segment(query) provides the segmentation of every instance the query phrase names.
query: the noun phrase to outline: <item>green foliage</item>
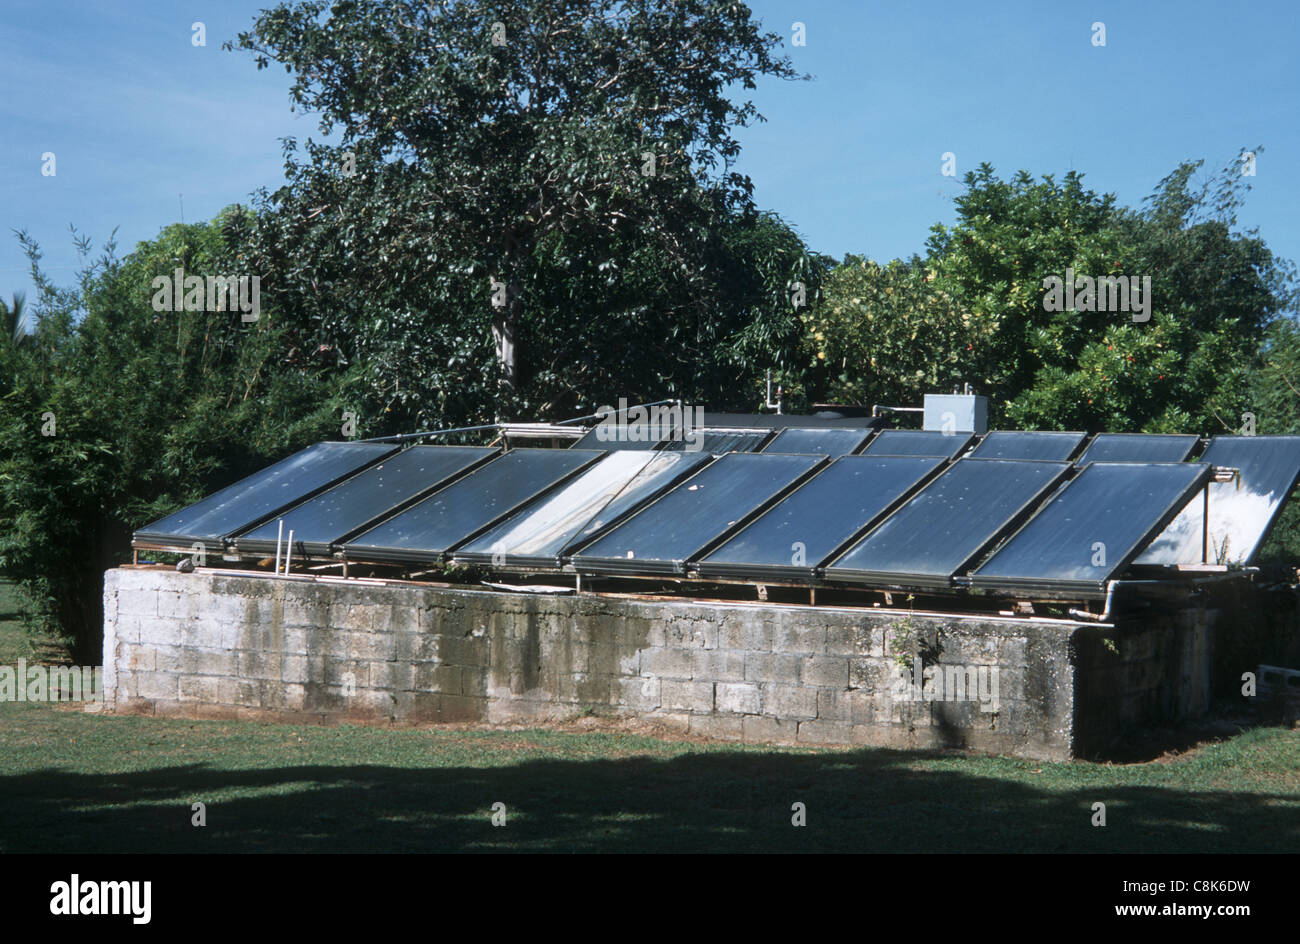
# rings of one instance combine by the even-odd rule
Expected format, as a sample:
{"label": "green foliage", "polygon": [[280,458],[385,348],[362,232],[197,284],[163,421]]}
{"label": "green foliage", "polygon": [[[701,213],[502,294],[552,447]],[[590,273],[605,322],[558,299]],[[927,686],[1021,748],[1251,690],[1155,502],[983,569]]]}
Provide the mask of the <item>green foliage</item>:
{"label": "green foliage", "polygon": [[930,284],[934,275],[917,256],[907,262],[895,260],[883,266],[861,257],[849,256],[828,274],[824,283],[822,304],[803,319],[829,397],[837,402],[882,403],[896,405],[918,404],[926,392],[944,391],[970,378],[966,371],[976,347],[982,348],[991,331],[990,319],[973,317],[971,312],[959,307],[951,294]]}
{"label": "green foliage", "polygon": [[39,294],[35,310],[37,329],[30,343],[0,349],[0,573],[18,582],[35,605],[38,632],[60,631],[73,640],[78,658],[95,660],[101,626],[102,571],[128,559],[131,531],[297,448],[338,430],[341,387],[302,366],[286,348],[273,312],[264,311],[256,323],[243,324],[238,314],[153,310],[151,280],[181,266],[189,276],[238,272],[221,230],[231,213],[210,224],[171,226],[123,260],[116,259],[111,241],[100,258],[90,262],[88,241],[79,241],[84,266],[75,287],[58,288],[40,270],[40,248],[22,234]]}
{"label": "green foliage", "polygon": [[260,196],[247,250],[298,346],[326,350],[342,365],[358,365],[369,411],[396,428],[468,423],[498,416],[546,416],[581,411],[621,396],[658,398],[670,395],[715,403],[723,391],[752,387],[762,365],[785,370],[799,383],[798,334],[784,284],[801,271],[815,281],[817,265],[785,225],[753,213],[750,180],[737,172],[735,129],[760,118],[751,102],[731,100],[730,90],[752,90],[759,76],[795,77],[788,62],[774,54],[780,37],[761,33],[744,4],[687,0],[669,5],[605,0],[500,0],[435,8],[420,3],[364,0],[343,4],[287,2],[265,12],[234,45],[255,53],[259,69],[278,61],[293,77],[294,106],[319,115],[323,132],[339,132],[339,144],[285,142],[288,186]]}
{"label": "green foliage", "polygon": [[[1248,186],[1232,164],[1197,186],[1192,182],[1202,163],[1189,161],[1165,178],[1141,212],[1117,206],[1113,197],[1086,190],[1078,173],[1036,180],[1024,171],[1004,182],[985,164],[966,176],[967,191],[957,199],[957,224],[933,227],[926,258],[880,265],[852,256],[826,277],[824,306],[805,320],[830,394],[863,402],[917,403],[924,392],[947,389],[966,381],[990,398],[990,423],[1018,428],[1211,433],[1238,428],[1264,332],[1282,313],[1295,310],[1294,267],[1274,257],[1255,232],[1235,233],[1236,211]],[[1064,278],[1068,267],[1078,276],[1151,277],[1151,320],[1135,322],[1128,312],[1050,311],[1044,303],[1048,277]]]}
{"label": "green foliage", "polygon": [[[1261,351],[1260,366],[1252,373],[1247,410],[1255,415],[1257,434],[1300,434],[1300,327],[1294,319],[1284,318],[1271,325]],[[1259,562],[1286,564],[1293,567],[1300,565],[1300,503],[1293,500],[1287,505],[1259,555]]]}

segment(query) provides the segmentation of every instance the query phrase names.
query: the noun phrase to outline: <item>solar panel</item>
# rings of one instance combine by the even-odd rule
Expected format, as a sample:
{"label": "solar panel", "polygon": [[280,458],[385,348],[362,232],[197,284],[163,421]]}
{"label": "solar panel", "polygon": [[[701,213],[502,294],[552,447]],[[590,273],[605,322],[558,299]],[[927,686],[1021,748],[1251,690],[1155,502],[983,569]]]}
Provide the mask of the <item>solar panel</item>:
{"label": "solar panel", "polygon": [[701,577],[763,577],[793,579],[812,578],[816,566],[870,525],[899,500],[947,461],[938,457],[889,457],[845,456],[837,459],[763,514],[698,564]]}
{"label": "solar panel", "polygon": [[313,445],[135,532],[135,543],[178,545],[200,543],[213,552],[222,551],[224,538],[254,525],[396,451],[396,445],[375,443],[323,442]]}
{"label": "solar panel", "polygon": [[755,452],[771,434],[771,429],[712,429],[702,428],[690,430],[684,437],[670,440],[663,447],[665,451],[700,451],[714,455],[719,455],[730,452]]}
{"label": "solar panel", "polygon": [[961,458],[824,570],[827,579],[921,587],[947,587],[955,575],[983,554],[1000,535],[1016,525],[1064,476],[1070,467],[1067,463]]}
{"label": "solar panel", "polygon": [[971,574],[971,586],[1004,589],[1058,589],[1104,594],[1107,581],[1129,564],[1137,553],[1211,477],[1211,467],[1205,463],[1170,462],[1166,463],[1092,462],[1055,495],[984,564]]}
{"label": "solar panel", "polygon": [[539,449],[512,450],[344,544],[346,555],[353,560],[434,562],[459,543],[473,537],[525,503],[607,454],[597,450]]}
{"label": "solar panel", "polygon": [[864,444],[874,431],[870,429],[828,428],[801,428],[791,427],[782,430],[762,449],[764,453],[824,454],[835,457],[852,454]]}
{"label": "solar panel", "polygon": [[[1214,465],[1240,469],[1240,482],[1209,484],[1209,563],[1249,563],[1253,561],[1300,476],[1300,436],[1219,436],[1211,440],[1200,460]],[[1141,564],[1193,564],[1202,562],[1203,501],[1195,496],[1171,523],[1136,560]]]}
{"label": "solar panel", "polygon": [[972,458],[986,458],[1028,460],[1061,461],[1069,458],[1086,437],[1086,433],[1078,432],[1027,431],[996,431],[987,434],[969,455]]}
{"label": "solar panel", "polygon": [[684,574],[686,562],[705,552],[790,487],[826,461],[824,456],[772,454],[728,453],[707,466],[572,556],[573,567],[584,573],[635,574]]}
{"label": "solar panel", "polygon": [[1186,460],[1197,444],[1199,437],[1191,435],[1124,433],[1104,433],[1096,435],[1077,462],[1078,466],[1095,461],[1155,462],[1178,462]]}
{"label": "solar panel", "polygon": [[239,552],[261,553],[274,551],[279,534],[286,540],[293,532],[295,556],[329,554],[332,545],[376,522],[408,501],[450,480],[492,457],[499,450],[488,447],[418,445],[383,460],[237,538],[236,547]]}
{"label": "solar panel", "polygon": [[610,450],[651,450],[656,448],[661,440],[661,435],[668,431],[645,424],[632,424],[611,428],[598,426],[585,434],[570,447],[577,450],[597,449]]}
{"label": "solar panel", "polygon": [[561,486],[524,507],[454,553],[455,560],[492,563],[497,566],[555,567],[566,545],[593,536],[712,459],[705,453],[614,451]]}
{"label": "solar panel", "polygon": [[863,450],[861,454],[879,456],[886,455],[951,457],[956,455],[971,442],[973,436],[968,433],[946,433],[938,431],[882,430]]}

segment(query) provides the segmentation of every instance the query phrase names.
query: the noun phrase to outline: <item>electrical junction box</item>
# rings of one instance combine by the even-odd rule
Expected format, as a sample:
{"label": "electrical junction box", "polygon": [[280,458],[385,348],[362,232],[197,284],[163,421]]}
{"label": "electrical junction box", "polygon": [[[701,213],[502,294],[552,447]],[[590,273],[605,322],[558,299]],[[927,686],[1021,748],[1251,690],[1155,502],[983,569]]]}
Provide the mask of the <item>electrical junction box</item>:
{"label": "electrical junction box", "polygon": [[923,428],[928,431],[944,431],[982,434],[987,432],[987,397],[970,394],[925,394]]}

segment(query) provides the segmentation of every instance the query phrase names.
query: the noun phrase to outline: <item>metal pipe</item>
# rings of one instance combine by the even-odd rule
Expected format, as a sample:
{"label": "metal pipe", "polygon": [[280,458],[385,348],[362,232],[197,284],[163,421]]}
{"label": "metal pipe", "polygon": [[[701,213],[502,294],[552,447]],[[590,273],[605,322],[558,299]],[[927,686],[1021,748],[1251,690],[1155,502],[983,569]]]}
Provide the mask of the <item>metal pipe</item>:
{"label": "metal pipe", "polygon": [[288,542],[286,549],[285,567],[284,574],[286,575],[290,574],[292,555],[292,547],[294,532],[292,528],[289,533]]}
{"label": "metal pipe", "polygon": [[1203,514],[1202,557],[1202,564],[1208,563],[1208,527],[1209,505],[1209,483],[1207,483],[1203,490]]}
{"label": "metal pipe", "polygon": [[882,411],[905,412],[915,412],[924,413],[924,407],[910,407],[894,406],[879,404],[873,404],[872,411],[872,417],[880,416]]}
{"label": "metal pipe", "polygon": [[[364,439],[358,442],[370,443],[403,442],[420,438],[471,432],[478,432],[491,430],[495,431],[507,426],[518,425],[504,422],[402,434]],[[601,420],[619,411],[608,411],[559,421],[554,425],[564,425],[594,420]],[[672,398],[628,407],[629,412],[633,409],[672,404],[681,402]]]}
{"label": "metal pipe", "polygon": [[275,571],[278,574],[280,570],[281,558],[281,548],[283,533],[283,519],[278,519],[278,527],[276,548]]}

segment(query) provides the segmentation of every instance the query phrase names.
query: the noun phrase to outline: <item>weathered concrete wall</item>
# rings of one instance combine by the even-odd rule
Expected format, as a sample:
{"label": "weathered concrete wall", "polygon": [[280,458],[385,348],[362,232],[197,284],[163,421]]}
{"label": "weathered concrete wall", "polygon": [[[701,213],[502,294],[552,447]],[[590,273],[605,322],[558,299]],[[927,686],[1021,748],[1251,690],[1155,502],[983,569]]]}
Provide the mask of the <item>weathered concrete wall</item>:
{"label": "weathered concrete wall", "polygon": [[[1165,685],[1167,670],[1144,662],[1141,627],[1128,630],[1130,658],[1102,649],[1117,665],[1102,665],[1097,650],[1105,628],[1066,621],[911,614],[865,609],[499,593],[479,590],[125,568],[107,572],[105,589],[105,704],[111,710],[217,718],[417,723],[457,721],[512,722],[568,719],[586,713],[635,716],[700,735],[756,742],[967,748],[1048,759],[1069,757],[1104,738],[1118,720],[1143,721],[1142,698],[1119,715],[1078,700],[1078,672],[1102,669],[1148,682]],[[898,688],[895,650],[905,636],[920,642],[923,664],[997,670],[997,710],[969,695],[963,700],[931,701]],[[1196,664],[1199,627],[1192,625],[1187,660]]]}

